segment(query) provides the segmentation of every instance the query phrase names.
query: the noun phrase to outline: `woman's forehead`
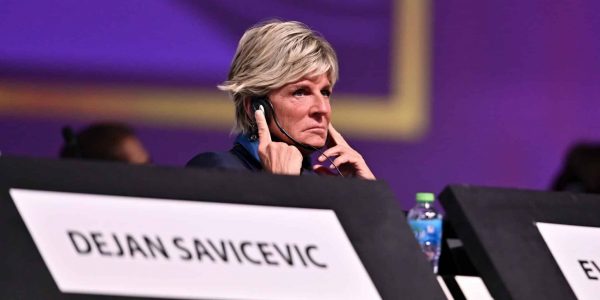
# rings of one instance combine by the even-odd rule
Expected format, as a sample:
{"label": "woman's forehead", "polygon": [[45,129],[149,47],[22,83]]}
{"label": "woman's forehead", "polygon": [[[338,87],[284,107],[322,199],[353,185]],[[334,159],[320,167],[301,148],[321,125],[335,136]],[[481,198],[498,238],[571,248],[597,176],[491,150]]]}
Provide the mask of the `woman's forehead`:
{"label": "woman's forehead", "polygon": [[327,86],[331,85],[331,83],[328,74],[324,73],[323,74],[315,75],[308,75],[301,78],[295,81],[287,83],[285,86],[297,86],[306,85],[323,86]]}

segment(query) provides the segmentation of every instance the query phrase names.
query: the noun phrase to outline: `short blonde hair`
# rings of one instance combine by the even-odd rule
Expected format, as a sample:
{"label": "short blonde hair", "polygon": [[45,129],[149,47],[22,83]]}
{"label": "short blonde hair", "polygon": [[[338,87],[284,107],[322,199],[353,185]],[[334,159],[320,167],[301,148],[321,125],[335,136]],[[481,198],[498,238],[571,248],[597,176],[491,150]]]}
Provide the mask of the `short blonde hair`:
{"label": "short blonde hair", "polygon": [[240,132],[246,134],[252,131],[253,122],[245,111],[244,100],[248,98],[267,95],[271,91],[307,76],[327,74],[332,87],[338,79],[338,63],[336,54],[331,45],[318,33],[312,30],[303,23],[294,21],[287,22],[272,20],[255,26],[247,30],[241,38],[228,75],[228,80],[217,87],[221,90],[229,92],[235,104],[236,116],[233,132]]}

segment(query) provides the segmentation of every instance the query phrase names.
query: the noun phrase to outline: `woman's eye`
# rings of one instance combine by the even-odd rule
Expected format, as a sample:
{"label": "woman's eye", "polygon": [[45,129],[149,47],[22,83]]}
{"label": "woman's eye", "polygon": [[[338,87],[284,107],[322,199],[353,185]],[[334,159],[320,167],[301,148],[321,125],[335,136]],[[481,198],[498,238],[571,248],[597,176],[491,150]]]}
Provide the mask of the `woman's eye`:
{"label": "woman's eye", "polygon": [[297,89],[299,90],[295,90],[293,93],[293,95],[298,97],[300,96],[304,96],[306,95],[306,91],[303,89]]}
{"label": "woman's eye", "polygon": [[327,97],[331,96],[331,91],[329,90],[322,90],[321,93],[323,96]]}

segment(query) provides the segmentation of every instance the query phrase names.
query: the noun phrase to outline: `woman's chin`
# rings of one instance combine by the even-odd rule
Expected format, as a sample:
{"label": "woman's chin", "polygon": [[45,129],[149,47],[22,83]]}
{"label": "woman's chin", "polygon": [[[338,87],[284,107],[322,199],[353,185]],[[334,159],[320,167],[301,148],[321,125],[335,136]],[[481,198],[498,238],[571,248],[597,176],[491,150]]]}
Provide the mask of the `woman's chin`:
{"label": "woman's chin", "polygon": [[325,146],[326,142],[326,138],[322,137],[312,137],[307,139],[306,139],[301,143],[317,148],[321,148]]}

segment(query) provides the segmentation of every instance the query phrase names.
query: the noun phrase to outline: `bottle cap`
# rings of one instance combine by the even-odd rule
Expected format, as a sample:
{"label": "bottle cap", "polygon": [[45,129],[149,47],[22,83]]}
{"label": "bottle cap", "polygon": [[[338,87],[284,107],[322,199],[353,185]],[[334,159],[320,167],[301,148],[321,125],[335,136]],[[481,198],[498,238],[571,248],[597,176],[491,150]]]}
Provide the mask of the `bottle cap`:
{"label": "bottle cap", "polygon": [[417,193],[416,196],[416,201],[419,202],[433,202],[435,201],[435,197],[434,193]]}

